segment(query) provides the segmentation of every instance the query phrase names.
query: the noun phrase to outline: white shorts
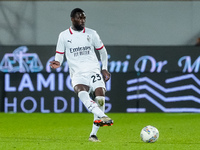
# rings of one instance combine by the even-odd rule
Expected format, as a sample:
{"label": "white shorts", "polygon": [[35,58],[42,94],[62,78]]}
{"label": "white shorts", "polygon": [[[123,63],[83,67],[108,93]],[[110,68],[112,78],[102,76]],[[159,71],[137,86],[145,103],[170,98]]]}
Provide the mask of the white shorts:
{"label": "white shorts", "polygon": [[73,88],[78,84],[81,84],[89,86],[90,88],[89,92],[94,92],[96,88],[101,87],[105,88],[106,90],[105,85],[105,83],[101,74],[97,72],[92,72],[88,73],[82,74],[78,76],[79,75],[73,75],[72,79],[70,80],[72,80],[72,84]]}

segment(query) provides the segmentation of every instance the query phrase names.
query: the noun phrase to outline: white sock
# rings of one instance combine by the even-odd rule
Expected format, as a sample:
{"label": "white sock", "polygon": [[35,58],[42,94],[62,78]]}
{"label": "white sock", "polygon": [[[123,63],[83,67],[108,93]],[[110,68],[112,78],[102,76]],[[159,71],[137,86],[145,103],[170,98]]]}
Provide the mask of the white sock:
{"label": "white sock", "polygon": [[103,96],[96,96],[95,99],[95,101],[98,105],[100,109],[104,112],[105,112],[105,97]]}
{"label": "white sock", "polygon": [[78,94],[78,96],[87,109],[97,116],[101,118],[101,117],[106,116],[102,110],[98,107],[97,103],[93,101],[90,97],[88,92],[84,91],[80,91]]}
{"label": "white sock", "polygon": [[[103,96],[97,96],[95,99],[95,101],[98,105],[100,109],[104,112],[105,110],[105,97]],[[92,131],[91,130],[90,137],[92,135],[96,135],[98,131],[99,127],[100,126],[96,126],[95,124],[93,124]],[[103,104],[101,103],[101,106],[98,102],[98,100],[103,100],[101,102],[103,101]],[[94,113],[94,120],[98,119],[98,118]]]}
{"label": "white sock", "polygon": [[90,134],[90,137],[92,135],[96,135],[98,130],[100,127],[95,125],[94,123],[92,129],[92,130]]}

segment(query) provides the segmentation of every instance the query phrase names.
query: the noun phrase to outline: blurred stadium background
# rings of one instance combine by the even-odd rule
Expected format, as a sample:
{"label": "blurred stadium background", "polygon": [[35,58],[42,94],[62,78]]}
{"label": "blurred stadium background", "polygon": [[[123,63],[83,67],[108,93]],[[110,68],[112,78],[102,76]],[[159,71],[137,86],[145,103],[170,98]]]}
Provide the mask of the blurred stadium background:
{"label": "blurred stadium background", "polygon": [[73,92],[68,74],[68,69],[66,61],[61,68],[56,70],[52,70],[48,67],[49,61],[54,59],[55,47],[59,33],[68,28],[71,24],[69,14],[74,7],[79,7],[86,11],[87,19],[86,26],[95,29],[99,34],[107,49],[109,56],[109,70],[112,74],[111,80],[107,83],[106,112],[125,112],[129,113],[136,112],[200,112],[200,78],[199,71],[200,63],[199,48],[196,44],[196,41],[200,35],[200,20],[199,16],[200,12],[200,1],[139,1],[135,0],[123,1],[41,1],[19,1],[0,1],[0,108],[0,112],[23,112],[27,113],[38,112],[47,113],[54,112],[58,113],[67,112],[87,112],[87,111]]}
{"label": "blurred stadium background", "polygon": [[[149,1],[143,0],[111,1],[101,0],[75,1],[71,0],[43,1],[36,0],[32,1],[20,0],[7,1],[1,0],[0,5],[0,149],[5,150],[83,150],[93,149],[116,150],[129,150],[133,149],[142,150],[200,150],[199,138],[200,114],[200,58],[197,40],[200,36],[200,1],[180,0],[155,0]],[[56,44],[59,33],[71,25],[69,14],[74,7],[79,7],[86,11],[87,19],[86,26],[95,29],[99,34],[107,49],[109,56],[109,64],[108,68],[112,75],[110,80],[106,83],[107,90],[106,99],[106,111],[114,121],[114,125],[110,127],[105,127],[98,132],[98,138],[103,142],[99,143],[89,143],[88,139],[92,124],[92,114],[88,112],[74,93],[70,81],[66,59],[61,68],[52,71],[49,65],[49,61],[54,59]],[[154,144],[143,143],[140,138],[140,130],[147,125],[153,125],[159,130],[160,134],[158,141]]]}

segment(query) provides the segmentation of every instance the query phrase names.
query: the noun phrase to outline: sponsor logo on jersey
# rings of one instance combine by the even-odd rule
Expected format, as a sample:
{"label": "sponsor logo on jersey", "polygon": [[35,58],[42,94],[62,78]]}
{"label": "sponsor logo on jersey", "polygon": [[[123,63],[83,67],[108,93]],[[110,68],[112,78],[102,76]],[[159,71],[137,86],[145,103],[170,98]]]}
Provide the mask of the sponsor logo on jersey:
{"label": "sponsor logo on jersey", "polygon": [[83,55],[89,55],[91,50],[91,47],[89,46],[82,46],[84,47],[70,48],[70,54],[71,52],[74,56],[75,57]]}
{"label": "sponsor logo on jersey", "polygon": [[91,47],[89,46],[82,46],[84,47],[71,48],[70,49],[70,53],[79,52],[77,51],[82,51],[91,50]]}

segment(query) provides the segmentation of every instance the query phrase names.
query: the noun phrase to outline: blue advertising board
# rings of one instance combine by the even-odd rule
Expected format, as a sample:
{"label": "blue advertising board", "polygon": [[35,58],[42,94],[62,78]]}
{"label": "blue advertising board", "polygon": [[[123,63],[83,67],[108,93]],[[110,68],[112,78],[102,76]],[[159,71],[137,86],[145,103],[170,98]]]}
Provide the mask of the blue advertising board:
{"label": "blue advertising board", "polygon": [[[126,112],[128,113],[139,112],[200,112],[200,87],[200,77],[199,73],[200,65],[200,56],[198,52],[199,48],[190,46],[106,46],[108,53],[108,69],[111,74],[111,79],[106,84],[107,91],[106,96],[106,112]],[[39,112],[43,113],[84,112],[88,112],[72,89],[67,62],[65,59],[61,68],[54,70],[49,67],[49,61],[54,60],[55,50],[55,46],[0,46],[0,112],[23,112],[28,113]]]}

